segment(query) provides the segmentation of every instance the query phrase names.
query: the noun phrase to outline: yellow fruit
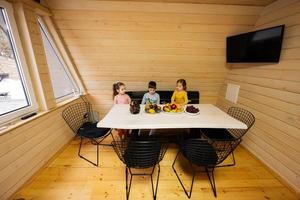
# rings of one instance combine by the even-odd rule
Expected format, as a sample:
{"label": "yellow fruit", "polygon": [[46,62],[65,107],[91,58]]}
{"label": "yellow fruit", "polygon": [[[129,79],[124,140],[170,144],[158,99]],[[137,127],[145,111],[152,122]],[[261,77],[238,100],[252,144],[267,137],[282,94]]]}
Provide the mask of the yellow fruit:
{"label": "yellow fruit", "polygon": [[149,113],[154,114],[155,112],[155,110],[153,109],[149,109]]}
{"label": "yellow fruit", "polygon": [[177,108],[177,112],[181,112],[182,110],[182,108]]}
{"label": "yellow fruit", "polygon": [[164,111],[166,112],[170,112],[170,109],[169,108],[165,108]]}

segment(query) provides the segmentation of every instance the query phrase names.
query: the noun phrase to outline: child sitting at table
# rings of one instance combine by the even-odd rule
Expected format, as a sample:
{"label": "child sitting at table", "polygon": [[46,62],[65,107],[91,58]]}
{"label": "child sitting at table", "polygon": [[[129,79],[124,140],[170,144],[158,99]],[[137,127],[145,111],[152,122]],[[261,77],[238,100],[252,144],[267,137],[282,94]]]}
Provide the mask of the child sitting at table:
{"label": "child sitting at table", "polygon": [[160,104],[160,97],[158,93],[156,93],[156,82],[152,81],[151,80],[148,84],[148,92],[144,94],[142,101],[142,104],[150,103],[153,104]]}
{"label": "child sitting at table", "polygon": [[[126,88],[124,83],[117,81],[119,82],[114,83],[113,86],[113,100],[114,104],[130,104],[131,102],[131,98],[124,92],[126,92]],[[122,139],[126,136],[128,135],[128,131],[123,129],[116,129],[118,132],[118,136],[119,134],[120,139]]]}
{"label": "child sitting at table", "polygon": [[[148,92],[144,94],[142,101],[142,104],[149,104],[147,103],[156,104],[160,104],[160,97],[158,93],[156,93],[156,82],[154,81],[150,81],[148,84]],[[149,133],[149,135],[153,135],[155,132],[155,130],[151,129]],[[140,135],[141,131],[139,131],[138,135]]]}
{"label": "child sitting at table", "polygon": [[183,79],[179,79],[178,81],[177,79],[176,85],[176,89],[175,89],[171,98],[171,103],[175,103],[175,104],[183,106],[187,104],[188,102],[188,98],[186,88],[187,88],[186,85],[186,81]]}

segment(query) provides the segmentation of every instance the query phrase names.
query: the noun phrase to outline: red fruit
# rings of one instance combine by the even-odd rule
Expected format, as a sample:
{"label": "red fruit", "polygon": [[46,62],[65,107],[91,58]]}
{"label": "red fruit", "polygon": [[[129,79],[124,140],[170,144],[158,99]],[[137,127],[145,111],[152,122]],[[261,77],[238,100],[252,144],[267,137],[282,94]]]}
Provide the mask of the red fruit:
{"label": "red fruit", "polygon": [[171,107],[172,110],[175,110],[177,108],[176,104],[172,104]]}

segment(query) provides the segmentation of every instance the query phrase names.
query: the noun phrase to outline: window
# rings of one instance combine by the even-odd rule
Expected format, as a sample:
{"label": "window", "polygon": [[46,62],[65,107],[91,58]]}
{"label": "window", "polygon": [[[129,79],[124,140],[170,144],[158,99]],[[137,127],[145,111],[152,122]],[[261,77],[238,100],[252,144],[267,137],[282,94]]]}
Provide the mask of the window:
{"label": "window", "polygon": [[50,74],[50,76],[54,92],[54,95],[57,101],[61,101],[67,98],[72,97],[80,92],[74,80],[57,48],[47,28],[40,17],[38,20],[44,45],[47,62]]}
{"label": "window", "polygon": [[33,92],[32,86],[29,77],[26,64],[24,57],[22,48],[18,33],[14,19],[12,7],[10,3],[0,0],[0,124],[4,123],[17,118],[21,116],[37,110],[37,106]]}

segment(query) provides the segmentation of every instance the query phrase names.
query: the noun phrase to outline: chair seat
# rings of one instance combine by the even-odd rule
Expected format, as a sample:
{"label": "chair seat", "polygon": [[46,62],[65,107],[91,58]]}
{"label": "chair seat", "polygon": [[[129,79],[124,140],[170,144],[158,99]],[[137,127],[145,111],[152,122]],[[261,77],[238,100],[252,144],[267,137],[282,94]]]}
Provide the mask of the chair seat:
{"label": "chair seat", "polygon": [[102,137],[108,133],[110,129],[108,128],[99,128],[97,127],[97,123],[86,122],[78,129],[77,134],[84,137],[89,138],[97,138]]}
{"label": "chair seat", "polygon": [[210,139],[221,139],[219,140],[226,139],[224,140],[229,139],[235,139],[230,133],[227,129],[223,129],[209,128],[204,128],[206,129],[201,129],[202,133],[204,133],[205,136]]}

